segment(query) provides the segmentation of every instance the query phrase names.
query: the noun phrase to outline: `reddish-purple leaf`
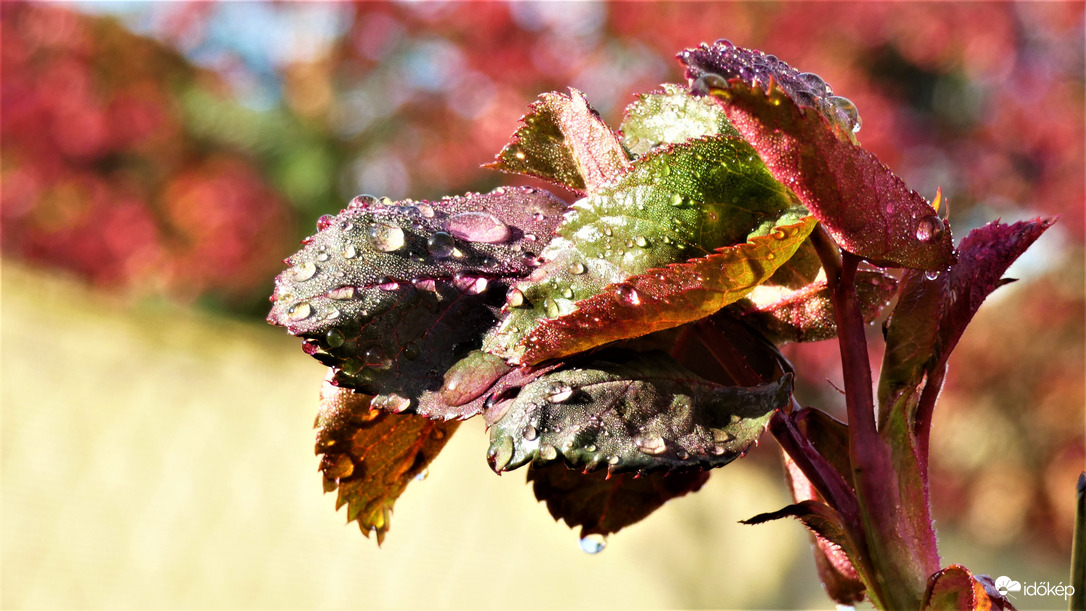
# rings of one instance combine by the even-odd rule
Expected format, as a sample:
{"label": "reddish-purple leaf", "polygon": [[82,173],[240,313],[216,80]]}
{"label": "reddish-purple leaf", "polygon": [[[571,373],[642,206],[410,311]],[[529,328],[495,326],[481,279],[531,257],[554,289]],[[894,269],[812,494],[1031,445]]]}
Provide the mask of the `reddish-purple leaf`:
{"label": "reddish-purple leaf", "polygon": [[[830,290],[825,280],[812,283],[801,289],[794,291],[775,301],[758,305],[742,312],[742,320],[760,329],[772,341],[778,345],[789,342],[807,342],[820,341],[836,337],[837,331]],[[865,322],[871,322],[879,316],[896,291],[897,281],[891,276],[875,271],[865,271],[857,274],[857,290]]]}
{"label": "reddish-purple leaf", "polygon": [[512,141],[497,155],[497,160],[485,167],[542,178],[580,193],[594,192],[602,185],[612,181],[625,172],[629,165],[628,159],[616,135],[589,105],[583,93],[575,89],[570,89],[570,96],[555,92],[543,94],[531,107],[532,111],[522,118],[524,125],[514,135]]}
{"label": "reddish-purple leaf", "polygon": [[926,200],[908,187],[873,155],[847,137],[840,124],[813,107],[805,108],[791,97],[778,77],[785,68],[766,69],[761,76],[737,63],[736,47],[702,47],[679,55],[688,66],[687,74],[696,90],[700,88],[720,102],[730,121],[756,150],[774,177],[793,191],[801,201],[825,226],[839,246],[877,265],[928,270],[945,270],[954,259],[950,228]]}
{"label": "reddish-purple leaf", "polygon": [[577,302],[577,309],[570,314],[543,320],[522,340],[523,352],[520,362],[529,364],[573,354],[614,341],[643,335],[703,318],[738,300],[771,277],[777,269],[793,255],[817,224],[813,217],[805,217],[800,223],[778,227],[768,235],[751,238],[748,242],[718,249],[715,253],[688,261],[650,270],[620,283],[608,285],[601,293]]}
{"label": "reddish-purple leaf", "polygon": [[458,421],[440,422],[412,414],[391,414],[371,406],[369,396],[334,386],[326,380],[321,391],[321,406],[315,425],[318,429],[316,452],[323,455],[320,465],[326,493],[338,489],[336,508],[347,505],[347,522],[356,521],[365,537],[375,532],[379,545],[387,534],[393,504],[407,486],[437,455],[459,425]]}
{"label": "reddish-purple leaf", "polygon": [[959,565],[952,565],[941,570],[930,577],[921,607],[922,611],[1005,611],[1015,609],[1006,597],[974,576],[966,567]]}
{"label": "reddish-purple leaf", "polygon": [[700,489],[710,476],[710,472],[698,470],[669,473],[656,473],[639,476],[630,473],[609,475],[606,471],[587,473],[571,469],[561,463],[529,467],[527,478],[532,484],[536,498],[545,502],[550,513],[557,520],[562,519],[571,527],[581,527],[580,534],[582,538],[592,535],[608,535],[644,518],[668,501]]}

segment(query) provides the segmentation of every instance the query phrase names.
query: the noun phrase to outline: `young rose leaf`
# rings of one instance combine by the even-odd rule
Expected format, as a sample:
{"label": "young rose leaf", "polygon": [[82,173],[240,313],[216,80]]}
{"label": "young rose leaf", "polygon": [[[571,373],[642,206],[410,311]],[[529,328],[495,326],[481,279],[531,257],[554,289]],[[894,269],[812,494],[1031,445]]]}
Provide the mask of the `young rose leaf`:
{"label": "young rose leaf", "polygon": [[484,332],[494,324],[507,284],[528,274],[534,267],[534,235],[549,235],[558,223],[564,203],[545,191],[522,188],[445,199],[439,202],[404,202],[400,205],[359,197],[339,215],[322,219],[320,232],[307,240],[304,248],[286,261],[292,267],[278,276],[269,320],[304,338],[304,350],[336,371],[335,383],[377,396],[374,403],[392,411],[414,410],[437,417],[465,417],[480,412],[481,405],[450,405],[441,394],[445,372],[472,348],[478,348]]}
{"label": "young rose leaf", "polygon": [[640,476],[631,473],[609,474],[603,470],[587,473],[572,469],[559,462],[545,465],[529,467],[527,477],[538,500],[544,501],[555,520],[563,519],[570,528],[579,527],[582,539],[592,535],[608,535],[641,520],[670,500],[699,490],[709,478],[711,472],[699,470],[667,473],[652,473]]}
{"label": "young rose leaf", "polygon": [[[836,338],[837,332],[830,291],[824,279],[810,284],[777,300],[762,304],[756,301],[756,305],[742,312],[742,320],[760,329],[770,340],[779,345],[790,342],[811,342]],[[856,286],[864,321],[869,323],[876,319],[893,296],[897,287],[897,280],[891,276],[875,271],[865,271],[857,273]]]}
{"label": "young rose leaf", "polygon": [[[827,118],[822,112],[811,112],[793,99],[778,78],[783,69],[768,69],[762,75],[733,66],[734,48],[701,47],[681,54],[694,90],[703,91],[719,102],[731,122],[760,155],[773,176],[794,191],[802,203],[820,220],[841,247],[877,265],[930,270],[945,270],[955,258],[950,228],[924,198],[910,189],[873,155],[844,136],[839,122]],[[760,83],[769,83],[765,91]]]}
{"label": "young rose leaf", "polygon": [[486,339],[483,349],[518,363],[524,348],[517,344],[544,318],[555,318],[572,312],[579,301],[601,292],[606,286],[668,264],[711,253],[719,247],[745,242],[749,236],[769,234],[781,218],[807,211],[795,206],[791,194],[771,177],[751,149],[739,139],[701,139],[657,150],[635,161],[631,170],[614,183],[572,205],[556,235],[542,252],[543,263],[531,276],[511,289],[501,326]]}
{"label": "young rose leaf", "polygon": [[651,270],[605,287],[601,293],[577,302],[573,312],[542,321],[522,340],[518,355],[519,362],[531,364],[576,353],[617,340],[639,336],[704,318],[743,297],[760,284],[765,283],[797,250],[818,223],[813,217],[808,216],[796,223],[776,227],[771,234],[751,238],[748,242],[718,249],[713,254]]}
{"label": "young rose leaf", "polygon": [[389,521],[393,504],[416,475],[423,471],[444,446],[459,425],[459,421],[441,422],[410,414],[391,414],[371,406],[369,396],[335,386],[327,379],[322,386],[320,410],[314,425],[318,428],[316,452],[323,455],[320,465],[326,493],[338,489],[336,510],[346,504],[348,522],[356,521],[365,537],[374,532],[380,545],[390,526]]}
{"label": "young rose leaf", "polygon": [[932,277],[916,271],[907,272],[902,279],[898,304],[887,326],[885,351],[878,395],[884,413],[903,396],[913,396],[924,377],[944,368],[951,352],[979,307],[991,292],[1010,281],[1001,277],[1007,269],[1055,220],[1039,219],[1008,224],[994,222],[974,230],[961,242],[959,259],[948,272]]}
{"label": "young rose leaf", "polygon": [[1006,597],[999,592],[989,578],[984,581],[974,576],[966,567],[959,565],[952,565],[941,570],[930,577],[921,608],[922,611],[999,611],[1014,610],[1013,606]]}
{"label": "young rose leaf", "polygon": [[514,135],[512,141],[499,154],[496,161],[485,167],[542,178],[581,193],[596,191],[599,187],[619,177],[628,168],[629,162],[616,134],[604,123],[595,110],[590,107],[583,93],[571,87],[569,96],[555,92],[542,94],[522,120],[524,124]]}
{"label": "young rose leaf", "polygon": [[675,144],[707,136],[739,136],[738,131],[731,125],[718,105],[702,97],[692,95],[682,87],[672,84],[665,84],[662,91],[642,94],[637,101],[627,107],[625,117],[620,128],[626,148],[633,154],[639,157],[664,144]]}
{"label": "young rose leaf", "polygon": [[735,459],[759,438],[773,412],[788,403],[793,382],[790,373],[771,383],[753,387],[724,386],[699,378],[662,352],[637,353],[612,350],[583,365],[568,365],[542,376],[521,389],[504,413],[491,427],[488,460],[496,472],[514,469],[532,461],[540,465],[562,457],[567,464],[588,472],[605,466],[609,472],[648,471],[719,467]]}

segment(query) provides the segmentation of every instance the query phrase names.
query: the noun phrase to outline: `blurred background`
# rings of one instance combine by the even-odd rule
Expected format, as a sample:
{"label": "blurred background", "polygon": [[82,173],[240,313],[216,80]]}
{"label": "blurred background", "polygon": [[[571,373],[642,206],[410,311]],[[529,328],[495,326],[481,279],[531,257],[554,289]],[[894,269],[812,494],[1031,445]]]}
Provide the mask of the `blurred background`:
{"label": "blurred background", "polygon": [[[0,605],[5,608],[339,608],[832,608],[818,584],[805,532],[795,522],[746,527],[735,521],[788,503],[775,443],[765,442],[746,459],[718,472],[702,492],[673,502],[616,536],[598,557],[579,551],[576,533],[553,521],[516,472],[499,479],[488,471],[481,425],[472,421],[399,502],[384,550],[362,537],[320,492],[311,425],[323,367],[300,352],[297,341],[263,323],[272,278],[321,214],[336,212],[358,193],[425,199],[526,182],[477,167],[494,158],[537,93],[576,86],[614,127],[636,94],[682,78],[675,52],[722,37],[772,53],[804,71],[817,72],[861,110],[860,141],[926,198],[942,186],[957,237],[990,220],[1060,215],[1060,220],[1010,271],[1022,280],[1000,290],[986,303],[955,353],[933,430],[933,505],[945,562],[1020,581],[1067,582],[1075,479],[1084,466],[1084,264],[1084,11],[1082,3],[364,3],[4,3],[0,7],[0,262],[0,377],[3,559]],[[789,347],[804,403],[838,410],[836,343]],[[1036,599],[1019,608],[1063,606],[1063,600]]]}

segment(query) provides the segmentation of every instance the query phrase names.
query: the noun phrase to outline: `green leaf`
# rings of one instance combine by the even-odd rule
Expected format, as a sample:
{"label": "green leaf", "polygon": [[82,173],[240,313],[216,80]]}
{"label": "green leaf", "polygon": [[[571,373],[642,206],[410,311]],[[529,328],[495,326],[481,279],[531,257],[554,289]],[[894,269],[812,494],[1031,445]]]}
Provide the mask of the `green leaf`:
{"label": "green leaf", "polygon": [[775,382],[753,387],[724,386],[701,379],[661,352],[638,353],[615,351],[602,353],[586,364],[572,364],[552,371],[523,387],[490,429],[489,461],[496,472],[514,469],[534,460],[537,465],[563,458],[566,463],[589,472],[604,467],[610,472],[647,471],[718,467],[735,459],[759,438],[774,410],[788,404],[793,378],[787,373]]}
{"label": "green leaf", "polygon": [[616,134],[603,122],[596,111],[590,107],[583,93],[571,88],[569,96],[555,92],[542,94],[522,120],[524,124],[514,135],[511,142],[497,155],[497,160],[486,167],[545,179],[580,193],[593,192],[603,185],[616,179],[627,170],[629,162]]}
{"label": "green leaf", "polygon": [[[779,345],[789,342],[811,342],[836,338],[837,331],[830,290],[824,279],[810,284],[779,299],[744,310],[741,317],[744,321],[757,327],[772,341]],[[864,321],[870,323],[879,316],[896,291],[897,281],[891,276],[875,271],[865,271],[857,273],[856,286]]]}
{"label": "green leaf", "polygon": [[356,521],[365,537],[374,532],[380,545],[389,529],[393,504],[407,486],[437,455],[459,425],[459,421],[441,422],[410,414],[391,414],[371,406],[370,397],[344,388],[337,387],[326,381],[322,387],[320,408],[315,425],[318,429],[316,452],[323,455],[320,465],[326,493],[338,489],[336,508],[347,505],[347,522]]}
{"label": "green leaf", "polygon": [[818,223],[809,215],[798,223],[776,227],[772,233],[735,246],[720,248],[716,253],[645,272],[604,288],[599,294],[580,301],[573,312],[540,322],[523,340],[517,353],[519,362],[531,364],[576,353],[607,343],[669,328],[706,317],[741,298],[771,277],[781,264],[789,260]]}
{"label": "green leaf", "polygon": [[690,94],[682,87],[672,84],[664,84],[663,90],[640,95],[638,101],[627,107],[621,130],[626,148],[633,154],[639,157],[664,144],[674,144],[709,136],[739,136],[738,131],[732,126],[719,106],[706,98]]}
{"label": "green leaf", "polygon": [[484,349],[517,363],[524,348],[517,345],[543,318],[555,318],[573,312],[578,301],[600,293],[606,286],[658,267],[708,254],[720,247],[746,242],[749,236],[768,234],[782,217],[799,214],[788,190],[772,179],[751,149],[739,139],[703,139],[659,149],[636,161],[630,171],[614,183],[572,205],[556,235],[542,252],[543,264],[525,281],[518,283],[510,296],[500,328],[486,339]]}
{"label": "green leaf", "polygon": [[304,248],[286,261],[292,267],[278,276],[269,321],[303,337],[305,351],[335,370],[336,384],[376,396],[374,403],[392,411],[412,410],[437,417],[465,417],[481,412],[481,402],[451,405],[441,395],[446,370],[479,346],[484,333],[497,322],[497,312],[509,283],[525,276],[535,267],[536,236],[553,233],[565,204],[543,190],[519,188],[445,199],[438,202],[389,202],[361,196],[336,217],[323,218],[319,233],[306,241]]}
{"label": "green leaf", "polygon": [[669,473],[652,473],[640,476],[628,473],[610,474],[603,470],[587,473],[571,469],[562,464],[554,463],[529,467],[527,478],[532,484],[536,498],[545,502],[550,513],[557,520],[562,519],[571,527],[581,527],[580,534],[582,538],[593,534],[608,535],[644,518],[668,501],[700,489],[709,478],[711,472],[699,470]]}

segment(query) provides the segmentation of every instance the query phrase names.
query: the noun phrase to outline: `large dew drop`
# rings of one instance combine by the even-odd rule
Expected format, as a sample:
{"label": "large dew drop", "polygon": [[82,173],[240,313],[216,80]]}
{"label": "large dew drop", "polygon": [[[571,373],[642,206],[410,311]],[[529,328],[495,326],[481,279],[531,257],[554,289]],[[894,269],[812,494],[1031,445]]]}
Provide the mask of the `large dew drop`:
{"label": "large dew drop", "polygon": [[916,229],[916,238],[922,242],[928,243],[937,240],[942,234],[944,230],[944,226],[942,220],[935,216],[931,216],[920,219]]}
{"label": "large dew drop", "polygon": [[838,96],[834,96],[828,100],[833,106],[832,110],[841,124],[852,132],[859,132],[861,125],[861,119],[858,110],[852,101],[846,98]]}
{"label": "large dew drop", "polygon": [[449,233],[441,232],[436,232],[427,239],[427,248],[429,253],[434,257],[438,259],[445,259],[452,255],[455,249],[455,239]]}
{"label": "large dew drop", "polygon": [[399,227],[382,223],[374,223],[371,227],[369,233],[370,240],[375,249],[384,252],[393,252],[403,247],[405,243],[405,236],[403,230]]}
{"label": "large dew drop", "polygon": [[494,243],[500,243],[508,241],[512,234],[510,228],[503,222],[492,214],[481,212],[464,212],[448,218],[445,223],[446,231],[456,237],[471,242]]}
{"label": "large dew drop", "polygon": [[574,393],[574,389],[567,383],[560,381],[554,381],[549,384],[546,390],[546,400],[552,403],[562,403],[570,399]]}
{"label": "large dew drop", "polygon": [[591,533],[580,539],[579,544],[581,549],[585,552],[591,554],[596,554],[605,549],[607,543],[606,536],[598,533]]}

